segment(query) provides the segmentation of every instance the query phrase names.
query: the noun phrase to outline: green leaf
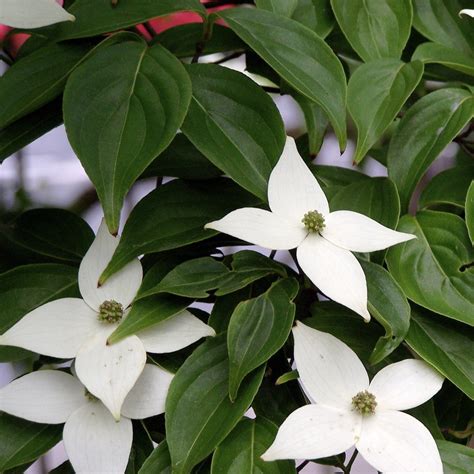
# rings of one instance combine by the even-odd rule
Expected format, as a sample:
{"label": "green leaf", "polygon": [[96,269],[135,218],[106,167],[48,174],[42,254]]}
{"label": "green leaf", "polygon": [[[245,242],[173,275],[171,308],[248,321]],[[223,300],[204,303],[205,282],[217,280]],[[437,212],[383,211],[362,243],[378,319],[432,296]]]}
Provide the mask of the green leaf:
{"label": "green leaf", "polygon": [[97,190],[109,229],[113,233],[117,232],[122,204],[126,193],[134,182],[157,155],[169,145],[183,121],[191,98],[191,85],[183,66],[172,54],[158,44],[149,49],[145,42],[136,37],[137,41],[126,41],[101,49],[74,71],[67,83],[64,98],[64,118],[69,141]]}
{"label": "green leaf", "polygon": [[411,0],[331,0],[331,4],[339,26],[352,47],[365,62],[380,58],[392,58],[399,59],[410,35],[413,14]]}
{"label": "green leaf", "polygon": [[[454,167],[446,170],[436,175],[423,190],[419,199],[419,207],[423,208],[441,204],[449,204],[464,208],[466,201],[466,196],[470,185],[474,176],[474,165],[464,165]],[[466,222],[469,223],[469,219],[466,218]]]}
{"label": "green leaf", "polygon": [[189,66],[187,70],[192,80],[193,94],[187,117],[182,126],[182,130],[189,139],[211,162],[244,188],[265,201],[267,197],[268,179],[273,168],[280,156],[285,142],[285,133],[282,119],[272,99],[257,85],[243,74],[220,66],[208,64],[195,64]]}
{"label": "green leaf", "polygon": [[205,10],[198,0],[162,0],[158,2],[147,0],[119,0],[115,5],[109,0],[76,0],[68,10],[77,19],[73,22],[62,23],[44,30],[48,35],[56,40],[61,40],[88,37],[123,29],[159,17],[182,11],[193,11],[205,16]]}
{"label": "green leaf", "polygon": [[299,375],[297,370],[293,370],[288,372],[287,372],[279,377],[278,378],[275,383],[276,386],[281,385],[297,379],[299,378]]}
{"label": "green leaf", "polygon": [[0,101],[2,105],[0,112],[0,129],[20,118],[50,102],[61,94],[66,83],[66,79],[77,66],[92,47],[90,43],[84,44],[55,44],[40,49],[15,63],[0,79]]}
{"label": "green leaf", "polygon": [[155,448],[151,454],[147,459],[138,472],[138,474],[171,474],[171,461],[166,440],[164,440]]}
{"label": "green leaf", "polygon": [[381,266],[367,261],[360,260],[359,262],[363,268],[367,281],[368,297],[368,310],[383,327],[384,327],[386,334],[378,340],[369,360],[370,364],[376,364],[380,362],[394,351],[403,341],[409,329],[410,323],[410,307],[406,298],[401,288],[394,280],[388,271]]}
{"label": "green leaf", "polygon": [[407,335],[406,342],[415,352],[432,365],[470,398],[474,400],[474,359],[472,355],[472,349],[474,342],[474,332],[472,328],[446,321],[436,315],[412,310],[412,316],[410,329]]}
{"label": "green leaf", "polygon": [[340,62],[328,45],[315,33],[297,22],[269,12],[242,8],[233,8],[218,13],[234,31],[289,84],[300,93],[321,106],[328,116],[338,138],[340,148],[344,150],[346,143],[346,81],[344,71]]}
{"label": "green leaf", "polygon": [[180,368],[173,379],[168,394],[165,413],[167,440],[171,457],[173,474],[187,474],[197,464],[211,453],[231,431],[249,407],[257,391],[263,377],[264,367],[258,370],[248,376],[242,385],[239,396],[232,404],[228,397],[228,364],[225,334],[211,339],[199,346]]}
{"label": "green leaf", "polygon": [[396,184],[399,192],[402,211],[407,210],[411,196],[416,186],[430,165],[442,151],[466,125],[474,114],[474,100],[473,95],[463,89],[445,88],[431,93],[423,97],[412,106],[401,120],[390,142],[387,159],[389,176]]}
{"label": "green leaf", "polygon": [[474,450],[473,448],[456,443],[442,440],[436,440],[443,464],[443,470],[444,474],[468,474],[472,471],[472,467],[474,464]]}
{"label": "green leaf", "polygon": [[471,242],[474,244],[474,183],[473,181],[469,187],[466,197],[465,208],[465,215],[466,223]]}
{"label": "green leaf", "polygon": [[395,59],[377,59],[358,67],[349,80],[348,89],[348,108],[357,128],[357,147],[353,159],[357,164],[361,161],[368,151],[379,139],[392,122],[421,79],[423,72],[423,65],[419,60],[407,64]]}
{"label": "green leaf", "polygon": [[430,42],[419,45],[412,56],[412,60],[418,60],[423,62],[424,64],[437,63],[447,67],[461,72],[468,75],[474,76],[474,57],[466,54],[461,51],[435,43],[428,43]]}
{"label": "green leaf", "polygon": [[251,287],[247,287],[237,291],[217,298],[213,306],[209,319],[208,324],[215,329],[216,333],[220,334],[226,331],[232,315],[237,305],[242,301],[249,299],[251,296]]}
{"label": "green leaf", "polygon": [[259,204],[258,199],[244,191],[228,179],[219,179],[212,181],[189,183],[177,180],[168,183],[153,191],[138,203],[132,211],[124,227],[120,243],[111,261],[101,277],[102,283],[131,260],[139,255],[182,247],[186,245],[204,240],[216,234],[215,231],[203,229],[205,224],[214,220],[219,219],[231,211],[240,207],[253,206]]}
{"label": "green leaf", "polygon": [[61,124],[63,120],[62,111],[62,99],[57,99],[52,102],[29,114],[17,120],[4,128],[0,129],[0,164],[9,157],[34,141],[43,135]]}
{"label": "green leaf", "polygon": [[474,253],[464,221],[458,216],[444,212],[422,211],[415,216],[404,215],[401,219],[397,230],[417,235],[417,238],[391,248],[387,255],[387,262],[391,274],[401,287],[408,298],[420,305],[435,312],[474,326],[474,302],[472,289],[474,284],[474,267],[468,267],[474,260]]}
{"label": "green leaf", "polygon": [[267,10],[276,14],[288,17],[292,16],[298,3],[298,0],[255,0],[256,8]]}
{"label": "green leaf", "polygon": [[310,164],[309,168],[320,183],[324,187],[346,186],[353,183],[370,179],[368,176],[355,170],[336,166],[318,165]]}
{"label": "green leaf", "polygon": [[61,440],[62,430],[62,425],[47,425],[35,423],[11,416],[4,413],[0,413],[0,471],[4,471],[33,461],[48,451]]}
{"label": "green leaf", "polygon": [[[77,285],[77,269],[69,266],[57,264],[38,264],[17,267],[0,275],[0,334],[2,334],[29,312],[49,301],[61,298],[79,296],[79,291]],[[0,361],[4,362],[18,358],[24,358],[30,352],[17,350],[13,353],[7,346],[0,346]]]}
{"label": "green leaf", "polygon": [[332,12],[329,0],[298,0],[297,5],[293,13],[292,18],[310,29],[323,39],[331,32],[334,26],[335,22]]}
{"label": "green leaf", "polygon": [[87,223],[77,215],[64,209],[34,209],[23,213],[9,225],[1,228],[0,233],[2,244],[10,253],[17,255],[20,260],[29,260],[55,261],[59,263],[72,263],[78,264],[94,240],[94,233]]}
{"label": "green leaf", "polygon": [[296,472],[294,462],[288,461],[265,462],[260,457],[270,446],[273,442],[279,428],[271,422],[263,418],[252,419],[244,418],[218,447],[213,454],[211,470],[211,474],[291,474]]}
{"label": "green leaf", "polygon": [[229,325],[227,335],[227,341],[229,356],[229,394],[231,400],[235,400],[244,377],[265,362],[283,346],[289,336],[295,315],[295,306],[292,302],[298,292],[298,285],[295,279],[283,279],[273,284],[268,291],[254,299],[241,302],[233,312]]}
{"label": "green leaf", "polygon": [[465,2],[456,0],[413,0],[413,8],[414,12],[413,25],[422,35],[434,42],[454,49],[472,55],[474,42],[474,33],[471,22],[459,17],[459,11],[464,7],[469,6]]}

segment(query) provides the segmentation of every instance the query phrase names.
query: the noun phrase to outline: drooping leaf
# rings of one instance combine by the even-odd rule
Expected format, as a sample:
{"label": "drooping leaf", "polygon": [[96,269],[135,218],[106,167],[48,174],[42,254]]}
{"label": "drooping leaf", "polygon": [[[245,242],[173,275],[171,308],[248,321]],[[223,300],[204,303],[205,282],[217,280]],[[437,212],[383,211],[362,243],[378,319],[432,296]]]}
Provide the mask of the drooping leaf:
{"label": "drooping leaf", "polygon": [[474,400],[474,359],[472,353],[472,349],[474,342],[474,330],[464,325],[451,323],[431,313],[423,313],[419,310],[412,310],[412,316],[410,329],[407,335],[406,342],[415,352],[432,365],[470,398]]}
{"label": "drooping leaf", "polygon": [[[419,199],[419,207],[423,208],[441,204],[451,204],[463,208],[465,207],[467,191],[474,177],[474,165],[463,165],[448,169],[436,175],[423,190]],[[467,217],[465,222],[470,223]]]}
{"label": "drooping leaf", "polygon": [[0,470],[3,472],[33,461],[48,451],[53,447],[61,440],[62,430],[62,425],[46,425],[32,422],[11,416],[5,413],[0,413]]}
{"label": "drooping leaf", "polygon": [[349,80],[348,89],[348,108],[357,128],[357,146],[353,159],[357,164],[361,161],[369,150],[377,141],[392,122],[421,79],[423,72],[423,65],[419,60],[407,64],[395,59],[377,59],[358,67]]}
{"label": "drooping leaf", "polygon": [[414,234],[417,238],[390,248],[387,257],[387,262],[391,274],[401,287],[408,298],[420,305],[435,312],[474,326],[474,294],[472,290],[474,283],[474,267],[470,266],[474,260],[474,253],[464,221],[454,214],[434,211],[421,211],[415,216],[404,215],[401,219],[397,230]]}
{"label": "drooping leaf", "polygon": [[469,474],[474,464],[474,449],[460,444],[443,440],[436,440],[443,464],[443,472],[446,474]]}
{"label": "drooping leaf", "polygon": [[298,290],[298,285],[295,279],[283,279],[273,284],[268,291],[256,298],[239,303],[231,317],[227,333],[227,342],[230,366],[229,379],[229,393],[231,401],[236,399],[240,386],[245,376],[265,362],[282,347],[286,341],[291,330],[295,313],[295,306],[291,301],[296,297]]}
{"label": "drooping leaf", "polygon": [[263,368],[251,373],[243,382],[238,398],[232,403],[228,397],[228,378],[229,374],[225,334],[211,339],[199,346],[180,368],[173,379],[168,394],[165,411],[167,440],[172,462],[172,473],[177,474],[187,474],[197,464],[212,452],[233,429],[250,405],[262,380]]}
{"label": "drooping leaf", "polygon": [[310,29],[323,39],[331,32],[334,26],[335,22],[332,12],[330,2],[329,0],[298,0],[297,5],[293,13],[292,18]]}
{"label": "drooping leaf", "polygon": [[331,0],[331,4],[338,23],[347,39],[353,48],[365,62],[380,58],[390,58],[399,59],[410,35],[413,13],[411,0]]}
{"label": "drooping leaf", "polygon": [[467,91],[455,88],[446,88],[431,93],[421,98],[407,112],[398,125],[390,142],[387,159],[389,176],[396,184],[399,192],[402,211],[406,211],[413,191],[427,169],[442,151],[464,127],[474,114],[474,97]]}
{"label": "drooping leaf", "polygon": [[255,0],[255,3],[258,8],[270,11],[277,14],[288,17],[292,16],[298,3],[298,0]]}
{"label": "drooping leaf", "polygon": [[147,459],[138,472],[138,474],[171,474],[171,461],[166,440],[164,440],[155,448],[151,454]]}
{"label": "drooping leaf", "polygon": [[341,64],[336,56],[325,42],[315,33],[296,22],[270,12],[243,8],[233,8],[218,13],[234,31],[289,84],[297,91],[321,106],[328,116],[338,138],[340,148],[344,150],[346,143],[346,122],[345,118],[346,84],[345,75]]}
{"label": "drooping leaf", "polygon": [[193,84],[193,95],[187,116],[181,129],[191,142],[214,164],[240,185],[263,200],[267,199],[268,178],[283,149],[285,138],[283,122],[277,108],[269,96],[249,78],[238,72],[219,66],[207,64],[194,64],[187,68]]}
{"label": "drooping leaf", "polygon": [[260,418],[254,419],[244,418],[218,447],[213,454],[211,470],[211,474],[236,474],[240,473],[253,474],[291,474],[296,472],[294,462],[288,461],[265,462],[260,457],[269,447],[274,440],[278,429],[276,425],[264,418]]}
{"label": "drooping leaf", "polygon": [[109,230],[115,234],[118,229],[120,212],[125,194],[134,182],[157,155],[167,147],[175,135],[183,120],[191,97],[191,85],[183,66],[172,54],[158,44],[150,48],[137,37],[136,41],[126,41],[101,49],[74,71],[67,83],[64,98],[64,119],[69,140],[91,180],[97,189]]}
{"label": "drooping leaf", "polygon": [[469,187],[466,197],[465,208],[465,216],[468,233],[470,237],[472,243],[474,244],[474,182],[472,182]]}
{"label": "drooping leaf", "polygon": [[260,203],[258,199],[240,188],[229,179],[219,179],[211,181],[190,183],[177,180],[168,183],[160,187],[149,194],[136,205],[126,222],[119,245],[112,259],[101,278],[102,282],[125,265],[130,260],[144,253],[157,252],[177,248],[206,239],[216,234],[217,232],[203,229],[205,224],[222,217],[231,211],[241,207],[254,206]]}

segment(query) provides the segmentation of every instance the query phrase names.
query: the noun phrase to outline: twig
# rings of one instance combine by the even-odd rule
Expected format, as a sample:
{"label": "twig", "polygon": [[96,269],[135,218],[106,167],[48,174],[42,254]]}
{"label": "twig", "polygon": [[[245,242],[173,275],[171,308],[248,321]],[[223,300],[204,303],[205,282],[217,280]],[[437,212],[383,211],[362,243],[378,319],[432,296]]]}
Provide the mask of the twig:
{"label": "twig", "polygon": [[303,462],[296,468],[296,472],[299,472],[303,470],[301,469],[304,469],[310,462],[311,461],[307,460]]}
{"label": "twig", "polygon": [[155,37],[156,37],[156,32],[152,26],[149,22],[144,22],[143,25],[147,32],[148,32],[152,39]]}
{"label": "twig", "polygon": [[240,57],[243,53],[241,52],[235,52],[231,54],[230,54],[225,57],[214,62],[215,65],[221,64],[233,59]]}

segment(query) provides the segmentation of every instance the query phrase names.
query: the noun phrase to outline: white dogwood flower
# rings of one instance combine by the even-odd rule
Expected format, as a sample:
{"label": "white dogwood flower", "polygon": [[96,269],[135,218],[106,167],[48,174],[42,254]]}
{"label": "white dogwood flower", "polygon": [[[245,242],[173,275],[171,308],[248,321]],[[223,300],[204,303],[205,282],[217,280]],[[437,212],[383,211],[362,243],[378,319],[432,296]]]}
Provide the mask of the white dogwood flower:
{"label": "white dogwood flower", "polygon": [[474,18],[474,9],[463,9],[459,12],[459,16],[466,15],[467,15]]}
{"label": "white dogwood flower", "polygon": [[75,369],[78,377],[90,393],[99,398],[118,420],[123,401],[136,382],[145,365],[147,352],[166,353],[180,350],[203,337],[215,335],[215,331],[186,310],[123,340],[109,345],[106,341],[126,314],[126,310],[133,300],[142,282],[142,267],[138,258],[132,261],[114,275],[102,286],[98,286],[99,277],[109,262],[119,242],[119,238],[110,235],[104,220],[94,241],[81,262],[78,278],[80,292],[83,298],[63,298],[44,304],[27,314],[0,337],[0,345],[16,346],[49,356],[61,358],[75,358]]}
{"label": "white dogwood flower", "polygon": [[0,411],[38,423],[59,424],[65,423],[63,434],[64,445],[70,461],[76,473],[123,473],[127,465],[132,443],[133,433],[131,419],[141,419],[163,413],[167,394],[173,375],[154,365],[147,364],[137,382],[126,398],[122,410],[123,414],[117,422],[103,404],[88,393],[80,382],[73,376],[59,370],[42,370],[25,375],[15,380],[0,390]]}
{"label": "white dogwood flower", "polygon": [[314,459],[335,455],[355,446],[365,460],[380,472],[408,472],[443,473],[442,464],[436,444],[428,429],[415,418],[400,411],[416,407],[433,397],[440,389],[444,379],[440,374],[423,361],[408,359],[387,366],[377,373],[370,383],[366,370],[356,354],[345,344],[330,334],[318,331],[298,322],[293,331],[295,343],[294,356],[301,384],[313,404],[302,407],[290,414],[280,427],[275,440],[262,457],[266,461],[281,459]]}
{"label": "white dogwood flower", "polygon": [[20,28],[36,28],[66,21],[74,21],[75,17],[62,8],[55,0],[0,0],[0,23],[11,27]]}
{"label": "white dogwood flower", "polygon": [[364,273],[356,258],[351,252],[370,252],[384,249],[393,245],[415,238],[414,235],[394,231],[361,214],[350,211],[340,211],[330,212],[327,199],[318,182],[300,156],[293,139],[288,137],[283,153],[270,176],[268,187],[268,200],[271,211],[254,208],[243,208],[233,211],[220,220],[206,224],[206,228],[222,232],[268,249],[277,250],[287,250],[297,247],[297,260],[302,269],[315,285],[329,298],[351,309],[361,315],[364,319],[369,320],[370,315],[367,309],[367,287]]}

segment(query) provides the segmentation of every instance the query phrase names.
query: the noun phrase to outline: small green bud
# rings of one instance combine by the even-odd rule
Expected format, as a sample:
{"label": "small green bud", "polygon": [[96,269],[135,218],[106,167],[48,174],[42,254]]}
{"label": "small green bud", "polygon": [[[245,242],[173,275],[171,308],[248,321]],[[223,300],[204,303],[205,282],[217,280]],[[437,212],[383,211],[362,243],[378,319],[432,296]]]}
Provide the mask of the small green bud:
{"label": "small green bud", "polygon": [[98,317],[99,321],[109,323],[115,323],[119,322],[122,318],[124,313],[122,304],[119,303],[114,300],[107,300],[100,305]]}
{"label": "small green bud", "polygon": [[302,220],[302,222],[307,230],[312,233],[319,232],[325,228],[325,220],[322,214],[315,210],[314,211],[310,211],[305,214]]}
{"label": "small green bud", "polygon": [[375,396],[366,390],[361,392],[360,392],[352,398],[352,405],[355,410],[364,415],[374,414],[377,404]]}

